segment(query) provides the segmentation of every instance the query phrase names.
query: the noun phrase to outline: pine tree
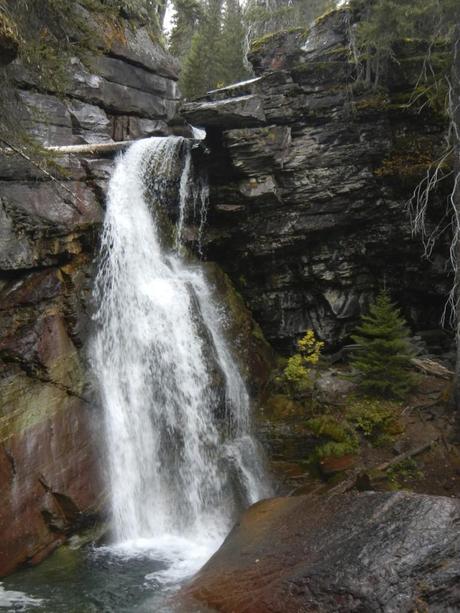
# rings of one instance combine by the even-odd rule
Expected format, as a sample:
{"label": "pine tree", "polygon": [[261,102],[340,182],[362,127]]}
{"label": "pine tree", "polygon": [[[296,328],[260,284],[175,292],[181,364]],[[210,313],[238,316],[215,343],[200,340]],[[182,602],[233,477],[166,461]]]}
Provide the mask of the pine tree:
{"label": "pine tree", "polygon": [[401,398],[405,396],[412,386],[412,376],[410,370],[410,362],[413,352],[405,319],[401,316],[400,311],[392,302],[387,292],[382,291],[369,309],[369,314],[362,317],[362,322],[352,337],[357,346],[354,352],[351,364],[356,371],[359,385],[363,392],[373,395]]}
{"label": "pine tree", "polygon": [[169,39],[169,51],[176,57],[181,60],[187,56],[190,51],[194,33],[198,31],[202,22],[204,16],[203,3],[198,0],[174,0],[174,4],[175,14],[173,18],[173,25]]}
{"label": "pine tree", "polygon": [[200,30],[193,36],[190,50],[184,62],[179,83],[181,91],[187,99],[192,99],[205,94],[209,90],[207,72],[205,68],[207,60],[207,50],[206,39],[203,32]]}
{"label": "pine tree", "polygon": [[242,11],[238,0],[226,0],[226,3],[221,34],[219,44],[219,59],[221,67],[221,71],[222,85],[228,85],[243,80],[248,77],[250,73],[244,65],[245,43],[245,38],[246,34],[242,19]]}
{"label": "pine tree", "polygon": [[201,26],[198,31],[193,37],[190,51],[184,62],[180,83],[183,94],[189,99],[205,94],[209,90],[216,87],[222,81],[222,73],[219,58],[219,43],[222,21],[222,8],[223,0],[207,0],[205,8],[205,15]]}
{"label": "pine tree", "polygon": [[[454,27],[460,17],[460,3],[456,0],[387,0],[352,0],[351,5],[353,9],[358,11],[360,18],[354,32],[354,53],[365,67],[365,80],[368,85],[373,85],[376,89],[379,84],[381,75],[389,67],[389,60],[395,57],[395,43],[408,38],[420,38],[430,43],[430,50],[426,58],[429,68],[426,72],[437,81],[441,81],[445,78],[441,75],[435,75],[431,62],[431,51],[436,42],[446,42],[451,40]],[[445,92],[440,94],[445,97]]]}

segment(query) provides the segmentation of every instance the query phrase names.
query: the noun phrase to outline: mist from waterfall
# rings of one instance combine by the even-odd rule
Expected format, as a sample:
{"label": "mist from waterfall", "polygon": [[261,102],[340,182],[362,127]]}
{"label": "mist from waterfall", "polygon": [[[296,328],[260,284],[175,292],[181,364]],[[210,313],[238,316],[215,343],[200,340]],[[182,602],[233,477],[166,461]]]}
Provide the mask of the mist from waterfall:
{"label": "mist from waterfall", "polygon": [[[170,563],[165,579],[176,578],[196,570],[221,543],[241,507],[269,495],[258,447],[250,433],[250,404],[248,394],[222,329],[222,309],[215,303],[211,288],[199,263],[190,261],[181,243],[189,207],[198,208],[201,220],[206,213],[207,186],[203,179],[194,175],[189,140],[178,137],[139,140],[118,158],[109,186],[101,249],[101,257],[95,287],[97,329],[92,342],[91,356],[99,384],[105,417],[114,537],[115,544],[130,555],[145,550]],[[173,196],[178,211],[176,228],[172,231],[163,207],[170,205]]]}

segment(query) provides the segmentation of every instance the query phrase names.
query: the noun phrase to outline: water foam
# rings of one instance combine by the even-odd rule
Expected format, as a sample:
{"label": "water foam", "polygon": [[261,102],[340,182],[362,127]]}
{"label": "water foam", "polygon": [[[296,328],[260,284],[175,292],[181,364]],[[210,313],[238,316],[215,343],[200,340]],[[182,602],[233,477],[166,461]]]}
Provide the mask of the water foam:
{"label": "water foam", "polygon": [[[257,444],[250,434],[250,404],[247,391],[222,330],[222,313],[216,304],[202,267],[185,262],[181,241],[190,198],[196,198],[189,144],[179,137],[140,140],[118,158],[110,183],[102,238],[101,261],[96,281],[97,329],[92,345],[92,359],[99,383],[105,416],[114,535],[114,553],[127,556],[146,555],[167,562],[167,570],[154,573],[158,581],[175,581],[196,571],[220,545],[242,504],[247,505],[269,494]],[[167,201],[173,191],[179,210],[174,249],[160,230],[164,225],[160,204]],[[176,180],[176,190],[171,190],[172,178]]]}

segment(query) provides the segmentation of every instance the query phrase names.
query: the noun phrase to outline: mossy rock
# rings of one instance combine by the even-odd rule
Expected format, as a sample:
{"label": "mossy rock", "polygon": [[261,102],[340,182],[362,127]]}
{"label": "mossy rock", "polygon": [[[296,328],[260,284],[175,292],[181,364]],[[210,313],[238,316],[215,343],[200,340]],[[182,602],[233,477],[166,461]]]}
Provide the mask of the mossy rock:
{"label": "mossy rock", "polygon": [[333,457],[337,458],[356,454],[359,448],[359,443],[358,438],[354,430],[347,421],[331,415],[325,414],[308,420],[306,425],[318,439],[318,444],[314,452],[314,457],[318,463],[327,458]]}
{"label": "mossy rock", "polygon": [[282,421],[303,418],[307,415],[303,405],[284,394],[275,394],[268,397],[263,403],[263,409],[264,417],[274,421]]}
{"label": "mossy rock", "polygon": [[314,84],[319,83],[343,83],[348,82],[354,68],[349,62],[337,60],[335,57],[327,61],[316,61],[300,62],[294,65],[291,70],[291,74],[295,80],[304,83]]}
{"label": "mossy rock", "polygon": [[254,54],[264,52],[267,47],[275,47],[283,44],[288,35],[294,35],[298,40],[299,44],[304,42],[308,33],[308,29],[299,27],[295,28],[291,28],[277,31],[278,32],[268,33],[252,42],[250,49],[250,53]]}
{"label": "mossy rock", "polygon": [[[427,171],[439,158],[438,141],[432,137],[426,137],[425,136],[407,136],[396,138],[389,154],[373,172],[375,176],[384,178],[387,177],[395,177],[401,180],[413,182],[425,175]],[[452,159],[446,158],[444,162],[444,170],[448,171],[451,167]]]}
{"label": "mossy rock", "polygon": [[226,316],[224,323],[224,332],[231,347],[236,348],[235,355],[244,378],[253,394],[259,395],[266,386],[275,366],[275,354],[266,340],[260,327],[254,320],[241,295],[237,292],[230,279],[219,266],[208,261],[205,265],[207,277],[213,288],[213,292],[220,304],[224,305]]}

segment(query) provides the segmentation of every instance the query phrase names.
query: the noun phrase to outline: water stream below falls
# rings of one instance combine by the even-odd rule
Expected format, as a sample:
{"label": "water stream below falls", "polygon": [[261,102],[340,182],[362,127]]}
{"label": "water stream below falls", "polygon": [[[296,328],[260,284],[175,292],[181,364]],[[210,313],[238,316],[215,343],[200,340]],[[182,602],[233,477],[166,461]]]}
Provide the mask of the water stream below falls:
{"label": "water stream below falls", "polygon": [[[198,216],[201,232],[206,213],[207,185],[193,167],[190,141],[179,137],[139,140],[118,158],[110,182],[101,245],[101,256],[95,285],[96,327],[89,354],[97,380],[105,418],[107,469],[111,495],[111,539],[109,545],[66,554],[61,551],[53,560],[69,556],[70,571],[66,564],[49,559],[40,567],[14,576],[4,583],[7,590],[25,589],[29,597],[40,599],[13,610],[80,611],[160,611],[169,592],[199,569],[222,542],[242,508],[270,494],[257,444],[250,434],[250,400],[223,330],[224,311],[216,301],[201,264],[188,256],[181,242],[188,215]],[[176,223],[174,228],[165,211],[175,211]],[[48,591],[42,587],[46,575]]]}

